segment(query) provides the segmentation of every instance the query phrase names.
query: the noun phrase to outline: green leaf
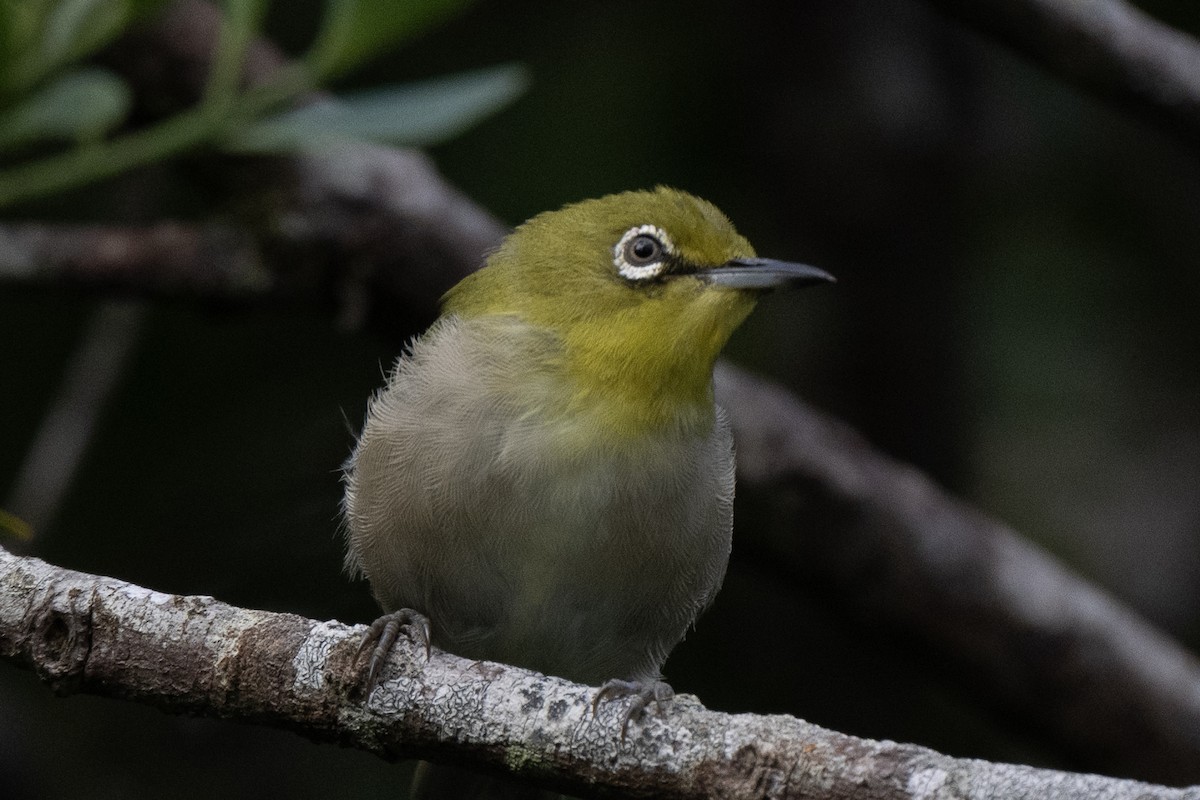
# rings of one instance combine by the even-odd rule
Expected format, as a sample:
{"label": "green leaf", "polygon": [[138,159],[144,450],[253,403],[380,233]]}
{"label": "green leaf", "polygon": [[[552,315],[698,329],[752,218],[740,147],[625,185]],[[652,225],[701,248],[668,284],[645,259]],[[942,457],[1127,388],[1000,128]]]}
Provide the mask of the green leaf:
{"label": "green leaf", "polygon": [[48,0],[0,0],[0,91],[16,82],[17,66],[37,44],[38,33]]}
{"label": "green leaf", "polygon": [[313,75],[319,80],[347,71],[385,50],[413,37],[467,6],[472,0],[328,0],[322,27],[305,60]]}
{"label": "green leaf", "polygon": [[112,73],[96,68],[88,68],[66,74],[5,111],[0,117],[0,151],[43,140],[66,141],[85,141],[99,138],[124,120],[130,108],[131,94],[126,84]]}
{"label": "green leaf", "polygon": [[112,37],[124,27],[130,7],[124,0],[64,0],[55,5],[54,11],[45,20],[41,44],[42,53],[49,64],[62,64],[90,52]]}
{"label": "green leaf", "polygon": [[0,540],[7,538],[18,541],[30,541],[33,537],[33,530],[28,523],[10,512],[0,509]]}
{"label": "green leaf", "polygon": [[20,93],[35,85],[63,67],[88,55],[110,42],[136,20],[160,8],[166,0],[0,0],[0,79],[0,92]]}
{"label": "green leaf", "polygon": [[521,65],[509,64],[478,71],[458,74],[420,83],[367,91],[304,107],[261,120],[235,133],[223,145],[228,149],[241,152],[275,153],[326,148],[347,141],[369,141],[416,146],[429,145],[452,137],[515,100],[528,86],[528,74]]}
{"label": "green leaf", "polygon": [[165,0],[59,0],[53,4],[55,10],[47,19],[41,47],[62,64],[77,60],[94,52],[121,34],[131,23],[165,5]]}
{"label": "green leaf", "polygon": [[238,93],[246,55],[261,26],[268,4],[267,0],[226,0],[220,33],[215,48],[204,96],[204,102],[221,111],[229,106]]}

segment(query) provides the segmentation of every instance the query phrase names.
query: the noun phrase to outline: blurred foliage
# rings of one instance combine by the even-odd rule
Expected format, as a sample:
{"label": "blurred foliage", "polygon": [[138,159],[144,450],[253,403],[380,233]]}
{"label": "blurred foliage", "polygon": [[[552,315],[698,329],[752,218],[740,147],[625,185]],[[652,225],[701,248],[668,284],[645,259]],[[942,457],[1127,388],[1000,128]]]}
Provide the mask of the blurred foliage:
{"label": "blurred foliage", "polygon": [[31,527],[23,520],[15,515],[0,509],[0,544],[3,544],[6,538],[21,540],[31,540],[33,533]]}
{"label": "blurred foliage", "polygon": [[[466,0],[329,0],[314,43],[297,68],[281,70],[264,85],[243,87],[240,76],[247,49],[258,32],[267,7],[264,0],[226,0],[224,25],[205,96],[199,108],[170,117],[150,127],[108,141],[103,137],[124,123],[131,105],[129,88],[116,74],[77,63],[162,6],[161,0],[6,0],[0,19],[0,83],[0,152],[32,150],[35,154],[0,171],[0,206],[71,189],[210,144],[238,151],[276,152],[331,145],[348,140],[425,145],[456,134],[510,102],[524,90],[524,74],[515,66],[455,76],[413,87],[391,86],[297,110],[287,108],[300,95],[417,35],[466,5]],[[34,145],[46,145],[49,156]],[[60,153],[59,142],[71,148]]]}
{"label": "blurred foliage", "polygon": [[333,76],[353,69],[369,59],[414,37],[470,4],[470,0],[421,0],[417,2],[389,0],[337,0],[328,6],[326,17],[315,42],[304,59],[313,75]]}
{"label": "blurred foliage", "polygon": [[130,110],[131,94],[126,83],[109,71],[93,68],[83,68],[68,72],[54,79],[39,91],[18,101],[5,111],[0,123],[0,151],[10,150],[47,140],[83,143],[96,140],[123,122]]}
{"label": "blurred foliage", "polygon": [[0,153],[44,141],[78,143],[95,141],[124,122],[130,106],[130,90],[120,78],[109,72],[79,63],[113,40],[129,26],[143,19],[161,6],[164,0],[0,0]]}
{"label": "blurred foliage", "polygon": [[166,0],[1,0],[0,5],[0,105],[27,93],[112,41],[130,25],[144,18],[161,7]]}
{"label": "blurred foliage", "polygon": [[233,152],[291,152],[332,146],[346,140],[396,142],[421,146],[431,145],[459,134],[483,118],[502,108],[525,90],[527,79],[524,69],[516,65],[504,65],[397,87],[356,92],[334,100],[311,104],[257,121],[230,135],[224,147]]}

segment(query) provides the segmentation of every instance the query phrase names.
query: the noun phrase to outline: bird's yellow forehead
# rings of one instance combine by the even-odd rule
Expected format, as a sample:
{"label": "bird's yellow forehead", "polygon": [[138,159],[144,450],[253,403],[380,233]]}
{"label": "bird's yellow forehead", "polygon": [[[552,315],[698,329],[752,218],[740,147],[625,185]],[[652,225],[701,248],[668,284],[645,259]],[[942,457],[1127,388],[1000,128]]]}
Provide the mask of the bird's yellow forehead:
{"label": "bird's yellow forehead", "polygon": [[641,226],[654,226],[667,236],[677,256],[695,265],[718,265],[735,258],[753,256],[754,252],[747,240],[738,233],[728,218],[711,203],[681,191],[659,186],[656,190],[625,192],[569,205],[558,211],[541,215],[530,222],[569,226],[577,231],[577,236],[610,249],[631,229]]}
{"label": "bird's yellow forehead", "polygon": [[711,267],[755,255],[750,243],[737,232],[727,217],[711,203],[677,190],[662,187],[649,191],[632,191],[579,202],[537,215],[515,229],[491,256],[485,268],[463,280],[443,298],[446,312],[468,315],[511,313],[549,327],[570,326],[580,319],[609,315],[646,299],[646,292],[662,291],[689,306],[696,295],[695,281],[667,281],[660,288],[655,270],[640,271],[621,258],[620,247],[639,231],[650,230],[661,233],[675,272],[686,274],[693,268]]}

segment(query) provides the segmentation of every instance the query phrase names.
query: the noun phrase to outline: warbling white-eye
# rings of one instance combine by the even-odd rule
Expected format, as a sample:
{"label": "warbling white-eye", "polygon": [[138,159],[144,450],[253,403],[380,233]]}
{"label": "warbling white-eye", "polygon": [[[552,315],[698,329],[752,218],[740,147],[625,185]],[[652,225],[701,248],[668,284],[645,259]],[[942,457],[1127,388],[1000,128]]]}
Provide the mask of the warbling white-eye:
{"label": "warbling white-eye", "polygon": [[716,207],[687,193],[662,187],[584,201],[534,217],[516,229],[478,270],[445,294],[443,314],[400,358],[385,387],[369,403],[366,423],[345,474],[349,566],[365,575],[385,612],[411,608],[427,617],[433,644],[467,658],[504,662],[586,683],[663,694],[659,671],[669,653],[720,588],[731,547],[734,457],[730,426],[713,399],[712,370],[720,350],[766,290],[833,280],[812,266],[762,259]]}

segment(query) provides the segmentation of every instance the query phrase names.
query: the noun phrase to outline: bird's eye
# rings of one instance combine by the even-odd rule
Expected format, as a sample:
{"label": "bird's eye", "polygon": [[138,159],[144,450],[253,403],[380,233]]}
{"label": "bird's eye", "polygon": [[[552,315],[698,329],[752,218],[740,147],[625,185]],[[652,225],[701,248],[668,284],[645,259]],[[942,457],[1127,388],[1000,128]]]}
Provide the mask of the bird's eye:
{"label": "bird's eye", "polygon": [[625,252],[626,259],[632,266],[644,266],[659,260],[662,255],[662,245],[654,236],[647,234],[641,234],[632,239],[626,247]]}
{"label": "bird's eye", "polygon": [[642,281],[657,278],[667,265],[667,261],[674,251],[671,243],[664,232],[655,226],[646,224],[629,229],[621,238],[613,249],[614,263],[622,277],[632,281]]}

